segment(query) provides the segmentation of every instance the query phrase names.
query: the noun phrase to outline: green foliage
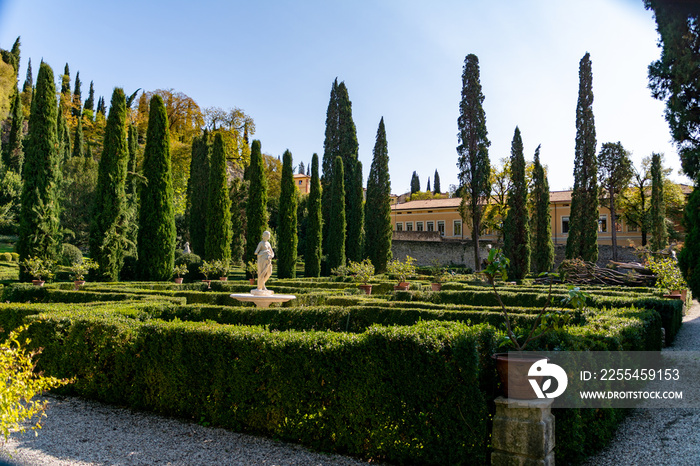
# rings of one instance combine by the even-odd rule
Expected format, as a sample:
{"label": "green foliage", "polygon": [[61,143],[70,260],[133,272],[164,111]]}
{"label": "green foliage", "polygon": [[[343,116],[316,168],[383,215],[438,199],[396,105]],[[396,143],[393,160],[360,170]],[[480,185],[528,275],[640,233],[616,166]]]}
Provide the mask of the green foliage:
{"label": "green foliage", "polygon": [[417,192],[421,191],[420,186],[420,181],[419,176],[418,176],[416,171],[412,172],[412,176],[410,184],[410,190],[411,194],[417,193]]}
{"label": "green foliage", "polygon": [[173,269],[173,274],[177,276],[179,278],[188,273],[189,271],[187,264],[183,263],[179,265],[175,265]]}
{"label": "green foliage", "polygon": [[62,167],[63,174],[61,186],[61,225],[65,236],[70,236],[70,241],[80,247],[85,247],[89,245],[90,229],[94,208],[94,201],[96,194],[98,175],[98,163],[91,157],[71,157]]}
{"label": "green foliage", "polygon": [[200,256],[193,253],[190,253],[182,255],[175,260],[175,266],[183,265],[187,266],[188,273],[190,277],[197,276],[199,272],[199,268],[202,261]]}
{"label": "green foliage", "polygon": [[651,164],[651,195],[650,218],[651,231],[652,237],[650,245],[653,251],[658,251],[664,249],[668,243],[668,236],[666,224],[666,216],[664,198],[664,190],[662,170],[662,158],[661,154],[653,153]]}
{"label": "green foliage", "polygon": [[188,183],[188,210],[190,245],[192,250],[202,256],[205,252],[208,199],[211,156],[211,147],[209,141],[209,134],[206,129],[201,137],[195,137],[192,143],[192,150],[190,170],[190,177]]}
{"label": "green foliage", "polygon": [[532,249],[531,256],[532,268],[535,273],[547,272],[552,269],[554,261],[554,249],[551,232],[551,221],[549,185],[546,174],[543,167],[540,162],[540,146],[538,146],[535,152],[534,160],[533,179],[533,188],[531,196],[531,201],[533,205],[532,226]]}
{"label": "green foliage", "polygon": [[592,74],[590,56],[587,52],[580,61],[579,74],[579,91],[576,112],[576,139],[574,169],[574,184],[572,195],[571,209],[566,249],[566,259],[580,258],[590,262],[597,262],[598,248],[597,238],[599,215],[596,146],[596,138],[594,117],[592,109],[593,100],[592,83]]}
{"label": "green foliage", "polygon": [[200,263],[199,270],[200,272],[205,278],[207,281],[209,279],[209,275],[212,275],[218,271],[218,267],[217,266],[216,261],[209,261],[205,260]]}
{"label": "green foliage", "polygon": [[231,232],[232,236],[231,245],[231,258],[234,263],[239,264],[243,262],[245,242],[245,232],[244,211],[246,188],[243,180],[237,178],[233,178],[230,192],[231,208]]}
{"label": "green foliage", "polygon": [[434,175],[433,184],[433,193],[436,194],[440,194],[441,192],[440,179],[438,172],[436,168]]}
{"label": "green foliage", "polygon": [[461,99],[459,107],[460,113],[458,120],[458,154],[459,184],[462,194],[462,201],[460,205],[460,214],[465,225],[470,224],[472,228],[472,238],[474,245],[474,257],[477,270],[479,270],[481,263],[478,244],[482,226],[483,208],[491,190],[490,177],[490,162],[488,152],[490,142],[487,136],[486,119],[483,107],[484,96],[481,88],[478,56],[469,53],[465,58],[462,76],[462,84]]}
{"label": "green foliage", "polygon": [[93,260],[89,258],[81,258],[81,261],[74,261],[69,268],[70,273],[75,281],[83,281],[90,270],[95,270],[99,268],[99,264]]}
{"label": "green foliage", "polygon": [[286,150],[283,155],[283,161],[278,229],[277,274],[278,278],[296,278],[297,246],[298,239],[297,234],[297,222],[298,190],[294,184],[292,155],[290,151]]}
{"label": "green foliage", "polygon": [[652,255],[648,255],[646,259],[646,266],[656,274],[656,281],[655,286],[659,289],[668,292],[675,290],[682,290],[688,287],[686,283],[675,259],[668,257],[656,257]]}
{"label": "green foliage", "polygon": [[504,224],[504,253],[510,260],[509,274],[513,280],[522,280],[530,270],[530,232],[529,217],[527,209],[528,200],[527,191],[527,185],[525,177],[525,161],[523,153],[523,144],[519,128],[516,126],[512,142],[510,163],[512,184],[507,201],[508,209]]}
{"label": "green foliage", "polygon": [[2,164],[5,168],[21,174],[24,159],[23,142],[23,133],[24,113],[22,104],[20,94],[16,93],[12,107],[11,116],[12,121],[7,143],[2,145]]}
{"label": "green foliage", "polygon": [[308,201],[308,209],[306,239],[306,250],[304,256],[304,277],[316,277],[320,276],[321,270],[322,244],[322,223],[321,186],[319,174],[319,168],[318,155],[314,153],[312,157],[310,189]]}
{"label": "green foliage", "polygon": [[328,256],[328,268],[333,269],[345,265],[345,243],[346,225],[344,175],[343,159],[339,156],[337,156],[333,165],[333,181],[330,187],[331,194],[330,220],[328,227],[328,246],[325,250]]}
{"label": "green foliage", "polygon": [[218,133],[214,138],[208,184],[209,194],[207,203],[205,252],[204,257],[208,260],[220,259],[229,261],[231,257],[231,251],[230,247],[232,238],[231,221],[231,202],[229,195],[226,160],[227,156],[222,135]]}
{"label": "green foliage", "polygon": [[140,200],[138,240],[138,263],[139,275],[146,280],[166,280],[171,277],[173,266],[176,235],[171,167],[169,146],[170,142],[168,118],[163,100],[158,94],[151,99],[146,146],[144,151],[143,172],[148,181],[141,191]]}
{"label": "green foliage", "polygon": [[114,88],[105,133],[102,156],[99,163],[89,242],[90,255],[99,265],[100,278],[109,281],[117,281],[123,264],[125,250],[127,249],[126,236],[128,226],[126,220],[126,199],[125,186],[128,156],[127,135],[127,118],[126,99],[122,88]]}
{"label": "green foliage", "polygon": [[387,263],[391,260],[392,255],[391,248],[392,232],[390,196],[391,188],[389,173],[389,159],[384,121],[382,116],[378,127],[375,145],[373,151],[373,158],[367,182],[367,199],[365,205],[365,214],[366,254],[376,268],[378,273],[386,272]]}
{"label": "green foliage", "polygon": [[72,157],[84,157],[85,154],[84,149],[85,143],[83,130],[82,125],[82,118],[77,118],[78,121],[76,125],[75,130],[73,141]]}
{"label": "green foliage", "polygon": [[27,274],[36,280],[48,279],[52,278],[54,274],[53,271],[55,262],[49,259],[45,259],[35,256],[31,256],[19,262],[21,266]]}
{"label": "green foliage", "polygon": [[256,257],[254,253],[258,243],[267,227],[267,182],[264,173],[264,168],[261,150],[261,144],[259,140],[254,140],[251,147],[250,165],[248,169],[249,190],[248,201],[246,208],[246,218],[247,222],[246,237],[246,250],[245,259],[250,260]]}
{"label": "green foliage", "polygon": [[357,159],[354,164],[348,164],[353,175],[349,177],[350,185],[346,187],[347,205],[347,226],[346,249],[346,256],[349,260],[360,261],[364,257],[365,243],[364,214],[364,193],[362,176],[362,163]]}
{"label": "green foliage", "polygon": [[79,263],[83,261],[83,255],[80,249],[73,245],[65,242],[62,246],[61,261],[61,265],[68,266],[72,264],[77,262]]}
{"label": "green foliage", "polygon": [[256,260],[252,259],[245,264],[245,269],[249,277],[255,279],[258,271],[257,264]]}
{"label": "green foliage", "polygon": [[603,144],[598,157],[598,173],[601,191],[601,202],[607,199],[607,206],[610,213],[610,229],[612,241],[612,260],[618,260],[617,251],[617,204],[619,204],[619,196],[629,185],[632,175],[632,166],[629,155],[620,142],[614,143],[607,142]]}
{"label": "green foliage", "polygon": [[415,262],[415,258],[408,256],[407,255],[405,261],[401,262],[399,259],[395,259],[388,263],[387,269],[387,273],[397,279],[399,284],[406,282],[407,278],[415,275],[416,271]]}
{"label": "green foliage", "polygon": [[370,260],[371,259],[365,259],[361,262],[349,261],[347,267],[348,272],[354,276],[355,280],[361,283],[366,285],[373,277],[375,272],[375,268]]}
{"label": "green foliage", "polygon": [[700,297],[700,187],[696,187],[690,195],[687,203],[683,220],[683,224],[686,230],[685,244],[678,256],[678,265],[691,291],[696,297]]}

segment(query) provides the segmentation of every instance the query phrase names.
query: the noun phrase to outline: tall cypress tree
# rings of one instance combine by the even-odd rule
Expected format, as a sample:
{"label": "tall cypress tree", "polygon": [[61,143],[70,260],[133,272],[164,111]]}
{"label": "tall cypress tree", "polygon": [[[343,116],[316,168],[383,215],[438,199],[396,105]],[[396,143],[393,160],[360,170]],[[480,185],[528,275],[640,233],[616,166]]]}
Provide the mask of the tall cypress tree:
{"label": "tall cypress tree", "polygon": [[84,104],[84,110],[89,112],[92,119],[92,114],[93,116],[95,102],[94,101],[94,88],[93,81],[91,81],[90,84],[89,92],[88,97],[85,101]]}
{"label": "tall cypress tree", "polygon": [[511,147],[511,188],[507,201],[508,209],[504,224],[504,253],[510,260],[510,266],[508,270],[509,278],[520,280],[524,278],[530,269],[530,232],[527,207],[527,185],[525,177],[525,161],[523,153],[523,144],[519,128],[516,125]]}
{"label": "tall cypress tree", "polygon": [[305,277],[320,277],[321,269],[322,242],[321,184],[319,174],[319,166],[318,155],[314,153],[312,157],[311,170],[311,180],[308,205],[308,222],[306,240],[306,249],[304,257],[305,261]]}
{"label": "tall cypress tree", "polygon": [[188,181],[188,211],[190,244],[192,252],[204,257],[206,239],[207,209],[209,186],[209,177],[211,158],[211,146],[209,140],[209,134],[206,129],[201,137],[195,137],[192,143],[192,152],[190,170],[190,177]]}
{"label": "tall cypress tree", "polygon": [[209,173],[208,194],[206,224],[206,234],[204,255],[207,260],[230,260],[231,254],[230,246],[232,237],[231,224],[231,202],[229,196],[226,161],[227,156],[222,134],[217,132],[212,148],[211,163]]}
{"label": "tall cypress tree", "polygon": [[245,191],[244,182],[238,178],[233,178],[230,194],[231,206],[231,229],[232,233],[231,248],[231,256],[233,263],[240,264],[243,260],[245,240],[245,232],[244,213],[242,209],[244,201]]}
{"label": "tall cypress tree", "polygon": [[346,224],[345,205],[344,166],[342,158],[337,156],[333,165],[333,181],[331,185],[331,212],[330,217],[328,245],[328,265],[331,270],[338,267],[345,265],[346,261],[345,250],[345,238]]}
{"label": "tall cypress tree", "polygon": [[365,206],[366,255],[375,267],[376,273],[385,273],[388,262],[392,259],[391,245],[392,232],[390,198],[391,190],[389,172],[389,158],[384,121],[382,116],[378,127],[375,145],[373,151],[373,158],[367,182],[367,198]]}
{"label": "tall cypress tree", "polygon": [[653,153],[651,165],[651,204],[650,209],[651,231],[652,237],[650,243],[652,251],[658,251],[664,249],[668,244],[668,234],[666,226],[666,216],[664,199],[662,165],[661,154]]}
{"label": "tall cypress tree", "polygon": [[57,130],[58,140],[59,156],[62,162],[66,161],[70,158],[71,154],[71,144],[69,130],[68,126],[67,121],[63,112],[59,106],[59,110],[57,120]]}
{"label": "tall cypress tree", "polygon": [[127,198],[127,207],[128,229],[127,236],[129,255],[137,256],[138,227],[139,211],[139,201],[137,180],[139,176],[138,173],[138,136],[136,126],[132,123],[129,125],[128,136],[129,160],[127,166],[127,174],[125,191]]}
{"label": "tall cypress tree", "polygon": [[60,107],[63,112],[64,116],[68,114],[70,110],[71,102],[70,75],[68,63],[67,62],[64,69],[64,73],[61,77],[61,83]]}
{"label": "tall cypress tree", "polygon": [[416,171],[414,171],[412,175],[410,186],[410,190],[411,194],[415,193],[420,192],[420,181],[419,176],[418,176]]}
{"label": "tall cypress tree", "polygon": [[247,222],[246,237],[246,250],[245,261],[255,260],[255,250],[262,237],[263,232],[266,230],[268,222],[267,213],[267,183],[265,175],[263,158],[261,151],[261,144],[259,140],[253,140],[251,147],[250,164],[248,172],[249,180],[249,191],[248,202],[246,206],[246,218]]}
{"label": "tall cypress tree", "polygon": [[22,92],[22,102],[25,109],[30,110],[33,94],[34,89],[32,69],[31,63],[31,59],[29,59],[28,62],[26,77],[23,85]]}
{"label": "tall cypress tree", "polygon": [[427,192],[431,192],[432,190],[431,191],[430,177],[428,177],[428,179],[426,189]]}
{"label": "tall cypress tree", "polygon": [[12,121],[7,144],[3,145],[2,160],[3,166],[19,174],[22,172],[22,165],[24,160],[23,145],[23,132],[24,112],[20,94],[16,92],[12,108],[12,113],[11,115]]}
{"label": "tall cypress tree", "polygon": [[531,268],[536,273],[548,272],[552,269],[554,261],[554,248],[552,240],[551,229],[550,197],[548,180],[543,166],[540,161],[540,146],[538,146],[535,152],[534,158],[533,181],[533,188],[531,200],[534,207],[532,221],[533,245],[531,257]]}
{"label": "tall cypress tree", "polygon": [[84,137],[82,125],[82,118],[79,117],[75,130],[73,141],[72,157],[84,157]]}
{"label": "tall cypress tree", "polygon": [[433,193],[436,194],[440,194],[441,192],[440,179],[437,169],[436,169],[434,174],[433,181]]}
{"label": "tall cypress tree", "polygon": [[362,163],[357,159],[352,169],[353,176],[350,180],[350,189],[346,189],[346,194],[350,199],[347,215],[346,258],[359,263],[364,257],[365,236],[364,223],[364,193],[362,175]]}
{"label": "tall cypress tree", "polygon": [[488,154],[489,141],[487,137],[486,119],[482,104],[484,99],[480,82],[479,62],[477,56],[470,53],[465,59],[462,77],[462,89],[460,105],[460,115],[458,119],[458,160],[460,188],[462,192],[462,201],[460,205],[460,212],[463,222],[472,226],[472,239],[474,248],[475,270],[479,271],[481,267],[481,261],[479,249],[479,240],[484,208],[491,190],[490,177],[490,162]]}
{"label": "tall cypress tree", "polygon": [[99,264],[99,274],[101,278],[110,281],[117,281],[123,264],[124,254],[127,246],[126,239],[127,228],[125,186],[128,156],[126,99],[122,88],[114,88],[109,114],[106,122],[103,149],[98,169],[98,177],[89,243],[91,257]]}
{"label": "tall cypress tree", "polygon": [[598,257],[598,249],[597,238],[599,215],[598,187],[597,178],[596,136],[594,118],[592,108],[593,101],[592,82],[592,73],[590,56],[587,52],[580,61],[579,76],[579,90],[576,114],[576,139],[574,169],[574,183],[569,224],[569,230],[566,247],[566,257],[570,259],[575,258],[580,258],[586,261],[596,262]]}
{"label": "tall cypress tree", "polygon": [[297,231],[297,222],[298,190],[294,184],[292,155],[290,151],[286,150],[283,155],[283,162],[281,178],[281,189],[278,228],[278,251],[277,255],[278,259],[278,278],[296,278],[297,247],[298,240]]}
{"label": "tall cypress tree", "polygon": [[81,82],[79,76],[79,72],[77,72],[75,81],[73,94],[72,99],[72,106],[71,111],[73,116],[77,118],[81,116],[82,112],[81,91]]}
{"label": "tall cypress tree", "polygon": [[146,280],[162,281],[170,278],[173,272],[176,232],[173,200],[174,196],[172,182],[169,126],[166,108],[161,97],[157,94],[151,97],[146,145],[144,151],[143,172],[147,180],[141,191],[140,200],[138,242],[138,265],[139,275]]}
{"label": "tall cypress tree", "polygon": [[[38,73],[36,91],[33,99],[25,148],[25,159],[23,168],[24,182],[22,191],[19,230],[19,238],[16,246],[20,261],[35,255],[52,260],[57,259],[59,251],[59,215],[58,194],[60,175],[57,130],[57,103],[53,72],[49,65],[42,62]],[[21,271],[20,278],[24,279],[29,278]]]}

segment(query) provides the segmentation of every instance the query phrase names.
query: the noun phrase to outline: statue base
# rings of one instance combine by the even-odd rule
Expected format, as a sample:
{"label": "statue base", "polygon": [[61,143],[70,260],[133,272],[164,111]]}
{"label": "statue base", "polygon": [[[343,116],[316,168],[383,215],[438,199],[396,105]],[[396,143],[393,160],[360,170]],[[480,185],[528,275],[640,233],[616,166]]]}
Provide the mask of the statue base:
{"label": "statue base", "polygon": [[265,289],[265,290],[254,289],[250,291],[250,294],[254,296],[270,296],[274,295],[274,291]]}
{"label": "statue base", "polygon": [[[242,302],[253,302],[257,307],[266,308],[273,303],[283,303],[297,298],[293,295],[275,295],[273,291],[269,290],[251,290],[251,293],[245,294],[231,294],[230,296],[235,299]],[[255,294],[255,292],[261,292],[266,294]]]}

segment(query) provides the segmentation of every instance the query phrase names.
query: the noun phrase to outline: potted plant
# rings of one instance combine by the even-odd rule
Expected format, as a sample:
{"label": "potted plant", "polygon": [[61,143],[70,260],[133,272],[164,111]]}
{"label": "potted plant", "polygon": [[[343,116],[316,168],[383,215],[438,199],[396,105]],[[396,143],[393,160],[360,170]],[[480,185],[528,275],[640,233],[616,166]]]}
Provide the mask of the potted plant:
{"label": "potted plant", "polygon": [[26,272],[33,277],[32,283],[36,286],[43,286],[45,282],[45,278],[53,278],[53,269],[54,261],[42,259],[36,256],[31,256],[20,263]]}
{"label": "potted plant", "polygon": [[211,281],[208,277],[212,273],[216,272],[216,268],[213,261],[208,261],[204,260],[199,268],[200,272],[206,277],[202,281],[207,284],[207,289],[211,289],[210,285]]}
{"label": "potted plant", "polygon": [[228,277],[228,274],[230,270],[230,264],[229,260],[220,259],[213,262],[214,270],[218,275],[220,281],[227,281]]}
{"label": "potted plant", "polygon": [[[553,279],[558,278],[558,274],[544,272],[538,276],[550,278],[549,283],[548,295],[544,305],[537,315],[530,329],[523,335],[516,335],[512,324],[511,317],[498,292],[496,285],[497,276],[506,281],[509,260],[500,249],[491,249],[486,260],[486,266],[483,272],[495,295],[500,306],[505,325],[505,333],[501,346],[511,346],[520,354],[506,353],[498,353],[491,356],[495,359],[498,373],[504,389],[504,395],[510,398],[532,399],[537,397],[528,381],[528,371],[531,365],[543,358],[528,356],[522,353],[529,343],[540,338],[550,331],[561,328],[569,322],[573,313],[560,311],[546,312],[550,305]],[[571,304],[580,314],[585,308],[585,301],[587,296],[577,287],[570,286],[567,296],[562,299],[562,304]],[[516,375],[509,379],[509,372]],[[520,380],[522,384],[512,383]]]}
{"label": "potted plant", "polygon": [[375,269],[369,258],[359,262],[350,261],[347,268],[350,274],[352,274],[355,280],[361,284],[357,286],[364,291],[367,295],[371,295],[372,285],[368,283],[374,275]]}
{"label": "potted plant", "polygon": [[183,275],[184,275],[188,273],[188,269],[187,264],[184,263],[179,265],[174,266],[173,270],[173,274],[177,276],[174,279],[175,283],[180,284],[182,284],[183,280],[182,274]]}
{"label": "potted plant", "polygon": [[80,286],[84,285],[85,281],[85,275],[91,270],[99,268],[99,264],[93,260],[89,258],[83,258],[81,262],[75,261],[69,268],[70,272],[74,280],[75,290],[79,290]]}
{"label": "potted plant", "polygon": [[247,273],[251,278],[249,278],[249,283],[254,286],[256,279],[258,270],[257,263],[256,261],[251,259],[251,260],[246,263],[245,265],[245,269]]}
{"label": "potted plant", "polygon": [[668,257],[662,258],[656,258],[650,255],[646,257],[647,266],[656,276],[655,287],[666,293],[664,297],[675,299],[681,299],[685,304],[687,293],[687,285],[678,266],[676,261],[672,258]]}
{"label": "potted plant", "polygon": [[442,283],[448,280],[451,276],[446,270],[446,269],[436,264],[433,266],[431,271],[433,279],[432,280],[431,287],[432,291],[440,291],[442,287]]}
{"label": "potted plant", "polygon": [[415,259],[407,255],[406,259],[403,263],[397,259],[390,261],[387,266],[387,272],[398,279],[398,284],[394,286],[394,290],[408,290],[410,284],[406,282],[407,278],[414,275],[416,270],[414,263]]}

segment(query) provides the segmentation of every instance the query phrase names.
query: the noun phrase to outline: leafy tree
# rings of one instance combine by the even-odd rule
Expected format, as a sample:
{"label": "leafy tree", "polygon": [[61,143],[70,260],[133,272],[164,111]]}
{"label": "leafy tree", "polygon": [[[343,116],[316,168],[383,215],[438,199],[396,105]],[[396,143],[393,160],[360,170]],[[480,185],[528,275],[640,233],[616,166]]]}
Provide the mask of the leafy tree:
{"label": "leafy tree", "polygon": [[462,201],[460,207],[460,214],[465,224],[471,224],[474,247],[475,270],[480,270],[481,264],[478,242],[482,227],[483,207],[491,190],[490,181],[490,162],[488,154],[489,141],[487,137],[486,120],[482,104],[484,99],[479,78],[479,65],[477,56],[473,54],[468,54],[465,59],[462,77],[462,88],[460,106],[460,115],[458,119],[458,162],[460,186],[462,193]]}
{"label": "leafy tree", "polygon": [[592,108],[593,99],[592,84],[592,74],[590,56],[587,52],[580,61],[579,76],[579,92],[576,113],[576,139],[574,169],[574,185],[572,195],[571,209],[566,250],[566,257],[570,259],[577,258],[596,263],[598,256],[598,249],[597,238],[599,215],[595,124]]}
{"label": "leafy tree", "polygon": [[629,225],[635,226],[641,230],[641,246],[646,246],[649,226],[649,184],[651,177],[650,168],[651,158],[647,157],[642,160],[642,165],[640,169],[632,166],[632,171],[631,184],[626,190],[621,193],[620,200],[620,204],[625,222]]}
{"label": "leafy tree", "polygon": [[511,169],[512,188],[507,199],[508,209],[504,224],[504,253],[510,259],[509,277],[518,280],[523,279],[530,270],[530,232],[527,207],[527,185],[525,177],[525,161],[523,153],[523,144],[519,128],[516,125],[511,147],[511,157],[510,161]]}
{"label": "leafy tree", "polygon": [[293,163],[291,151],[286,150],[283,155],[283,161],[278,229],[277,228],[278,251],[277,255],[278,259],[278,263],[277,274],[278,278],[296,278],[297,244],[298,240],[297,231],[297,222],[298,190],[294,184],[293,173]]}
{"label": "leafy tree", "polygon": [[12,98],[16,90],[16,83],[14,78],[15,74],[12,65],[8,64],[3,61],[0,61],[0,121],[4,120],[7,116],[11,109],[13,99]]}
{"label": "leafy tree", "polygon": [[346,196],[350,197],[350,202],[345,203],[349,206],[347,216],[346,257],[350,260],[357,262],[361,261],[364,256],[365,233],[364,226],[364,193],[362,177],[362,164],[358,159],[352,167],[352,172],[353,176],[350,180],[351,185],[346,190]]}
{"label": "leafy tree", "polygon": [[305,277],[316,277],[320,276],[321,270],[322,244],[321,184],[319,174],[319,166],[318,155],[314,153],[312,157],[311,168],[311,180],[308,204],[308,219],[306,239],[306,247],[304,256],[305,266],[304,273]]}
{"label": "leafy tree", "polygon": [[[23,168],[24,182],[21,200],[19,238],[16,247],[20,260],[24,260],[31,256],[37,256],[49,260],[56,260],[60,251],[59,216],[58,194],[60,175],[60,161],[58,152],[57,123],[57,114],[58,110],[53,72],[49,65],[42,62],[38,73],[35,95],[33,99],[25,148],[25,159]],[[20,273],[21,279],[27,279],[26,274]]]}
{"label": "leafy tree", "polygon": [[[185,143],[191,143],[194,137],[200,133],[200,129],[204,124],[204,120],[201,108],[192,98],[185,94],[171,89],[158,89],[151,92],[145,92],[146,99],[151,100],[154,95],[159,95],[162,99],[166,108],[169,126],[170,137],[178,141]],[[139,110],[137,116],[137,122],[146,118],[146,115],[141,113],[141,105],[139,105]]]}
{"label": "leafy tree", "polygon": [[[170,139],[168,119],[164,103],[160,95],[154,95],[149,103],[150,111],[146,145],[144,151],[143,172],[147,180],[140,193],[139,223],[137,248],[139,277],[146,280],[161,281],[171,278],[173,269],[176,234],[170,154]],[[126,169],[126,159],[123,167]]]}
{"label": "leafy tree", "polygon": [[246,234],[246,253],[245,258],[246,262],[255,259],[255,249],[263,234],[267,227],[268,222],[267,213],[267,184],[264,172],[263,158],[261,151],[261,144],[259,140],[253,140],[251,147],[251,161],[248,172],[249,178],[249,189],[248,202],[246,206],[246,219],[247,223]]}
{"label": "leafy tree", "polygon": [[251,134],[255,132],[255,125],[253,119],[238,108],[226,110],[218,107],[207,107],[202,112],[206,127],[213,135],[218,134],[222,134],[228,156],[228,160],[234,162],[240,169],[244,169],[249,163],[250,157],[250,147],[244,133],[247,131]]}
{"label": "leafy tree", "polygon": [[188,203],[189,233],[191,250],[196,254],[204,256],[206,238],[207,210],[209,187],[211,148],[209,141],[209,134],[206,129],[201,137],[195,137],[192,143],[192,152],[190,170],[190,177],[188,183]]}
{"label": "leafy tree", "polygon": [[420,192],[420,181],[419,176],[418,176],[416,171],[414,171],[412,175],[410,186],[411,194],[415,193]]}
{"label": "leafy tree", "polygon": [[657,251],[665,248],[668,243],[667,239],[666,216],[664,200],[664,189],[662,171],[662,158],[661,154],[653,153],[651,165],[651,193],[650,220],[652,237],[651,244],[651,249]]}
{"label": "leafy tree", "polygon": [[689,196],[684,215],[683,224],[687,232],[683,248],[678,255],[678,265],[688,285],[694,296],[700,296],[700,228],[697,226],[700,225],[700,187],[696,186],[693,191]]}
{"label": "leafy tree", "polygon": [[610,212],[610,220],[612,243],[612,259],[617,261],[617,209],[616,207],[619,202],[618,197],[628,186],[632,176],[632,166],[629,155],[620,142],[614,143],[607,142],[603,144],[599,153],[598,160],[598,176],[600,181],[602,200],[607,200],[607,206]]}
{"label": "leafy tree", "polygon": [[2,163],[5,168],[13,171],[21,175],[24,158],[23,145],[23,139],[24,113],[20,94],[16,93],[12,109],[12,121],[7,144],[3,145],[2,156]]}
{"label": "leafy tree", "polygon": [[440,179],[437,169],[436,169],[434,174],[433,181],[433,193],[438,194],[442,193],[441,192]]}
{"label": "leafy tree", "polygon": [[346,222],[345,207],[344,166],[342,158],[337,156],[333,165],[333,181],[331,185],[331,210],[330,223],[328,228],[329,232],[328,247],[328,265],[331,270],[339,267],[345,265],[346,261],[345,250],[345,240]]}
{"label": "leafy tree", "polygon": [[110,281],[117,281],[123,264],[124,253],[127,247],[126,234],[128,227],[126,217],[126,202],[125,187],[128,157],[126,100],[123,89],[115,88],[112,95],[111,104],[106,127],[102,154],[99,162],[97,183],[89,241],[90,255],[99,265],[100,278]]}
{"label": "leafy tree", "polygon": [[544,168],[540,162],[540,146],[538,146],[535,152],[534,158],[533,177],[533,187],[531,195],[531,201],[533,205],[533,212],[531,224],[533,237],[531,259],[531,266],[535,273],[540,273],[549,271],[552,269],[554,261],[554,248],[552,240],[551,229],[550,197],[548,180]]}
{"label": "leafy tree", "polygon": [[231,203],[229,195],[226,160],[227,156],[222,135],[218,133],[214,138],[214,142],[212,148],[211,163],[209,172],[208,195],[206,221],[206,234],[204,254],[206,260],[220,260],[229,261],[231,252],[230,247],[232,238],[231,223]]}
{"label": "leafy tree", "polygon": [[85,145],[83,129],[82,124],[82,118],[79,118],[78,117],[73,140],[73,144],[72,157],[84,157],[84,145]]}
{"label": "leafy tree", "polygon": [[512,186],[510,160],[509,158],[504,158],[500,160],[502,168],[492,165],[489,180],[490,180],[491,190],[487,204],[484,208],[482,222],[483,227],[488,230],[495,231],[499,242],[503,240],[504,221],[506,217],[508,209],[507,198]]}
{"label": "leafy tree", "polygon": [[391,248],[392,232],[390,199],[391,191],[389,172],[389,159],[385,126],[382,117],[379,123],[373,154],[373,158],[367,182],[367,198],[365,206],[366,255],[374,265],[377,273],[384,273],[392,256]]}

